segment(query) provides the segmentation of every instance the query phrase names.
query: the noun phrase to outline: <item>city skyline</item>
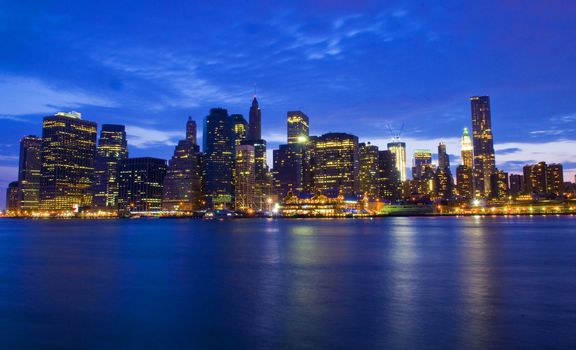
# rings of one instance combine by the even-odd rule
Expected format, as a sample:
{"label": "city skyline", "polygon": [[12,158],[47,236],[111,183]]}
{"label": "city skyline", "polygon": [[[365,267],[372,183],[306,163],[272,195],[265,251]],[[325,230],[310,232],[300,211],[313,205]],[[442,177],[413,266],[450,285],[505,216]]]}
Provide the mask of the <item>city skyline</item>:
{"label": "city skyline", "polygon": [[[7,102],[0,107],[3,140],[0,150],[0,186],[3,190],[17,176],[19,139],[28,134],[40,135],[40,119],[60,111],[77,110],[100,124],[125,124],[131,156],[169,158],[183,135],[181,124],[191,115],[198,124],[198,135],[202,135],[202,119],[212,107],[220,106],[249,119],[250,100],[255,88],[261,110],[262,136],[267,142],[268,166],[272,166],[272,151],[285,141],[285,112],[299,109],[310,117],[310,134],[319,135],[331,132],[346,132],[359,136],[359,142],[370,142],[383,150],[391,139],[388,125],[399,130],[403,124],[402,140],[407,146],[408,165],[415,149],[432,149],[436,160],[436,145],[443,140],[451,157],[452,171],[459,162],[459,142],[463,126],[470,129],[468,96],[491,95],[497,168],[521,175],[523,166],[541,161],[564,164],[566,179],[573,179],[576,160],[573,123],[576,119],[576,103],[572,97],[576,80],[572,64],[576,56],[576,48],[565,44],[576,26],[573,21],[576,5],[560,1],[519,6],[497,2],[460,6],[455,2],[427,5],[409,1],[383,6],[374,1],[294,2],[288,4],[253,1],[240,8],[179,2],[159,12],[155,5],[132,4],[129,9],[118,9],[106,2],[74,4],[33,2],[5,4],[0,37],[7,49],[3,51],[0,92]],[[478,25],[481,17],[490,14],[491,26]],[[191,23],[204,29],[199,31],[189,29]],[[217,15],[219,26],[209,25]],[[92,13],[102,13],[96,21]]]}

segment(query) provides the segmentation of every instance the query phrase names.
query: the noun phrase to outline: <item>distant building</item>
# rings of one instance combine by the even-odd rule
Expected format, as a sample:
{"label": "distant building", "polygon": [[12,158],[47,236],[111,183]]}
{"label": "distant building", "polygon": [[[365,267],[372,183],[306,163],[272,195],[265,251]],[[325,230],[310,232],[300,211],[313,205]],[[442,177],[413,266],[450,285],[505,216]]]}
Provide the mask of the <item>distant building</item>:
{"label": "distant building", "polygon": [[510,194],[514,196],[521,194],[524,192],[524,178],[522,175],[516,174],[510,174],[509,179]]}
{"label": "distant building", "polygon": [[415,150],[414,153],[412,173],[413,183],[413,192],[421,194],[432,195],[434,191],[434,186],[435,170],[432,164],[432,153],[426,149],[421,150]]}
{"label": "distant building", "polygon": [[41,176],[41,163],[42,139],[36,136],[30,135],[21,139],[20,144],[19,169],[18,178],[18,191],[17,205],[20,211],[35,211],[39,209],[39,191]]}
{"label": "distant building", "polygon": [[73,112],[67,113],[62,112],[44,118],[43,123],[40,190],[40,210],[70,211],[77,207],[86,207],[92,204],[91,188],[94,171],[94,163],[96,151],[97,123],[81,119],[80,113]]}
{"label": "distant building", "polygon": [[10,182],[6,191],[6,209],[8,212],[15,213],[19,211],[20,210],[19,205],[18,199],[19,193],[19,182],[17,181],[12,181],[14,182]]}
{"label": "distant building", "polygon": [[249,112],[249,121],[248,140],[262,140],[261,129],[261,111],[256,96],[254,96]]}
{"label": "distant building", "polygon": [[250,145],[239,145],[235,147],[235,160],[236,158],[235,170],[237,178],[237,183],[235,189],[235,210],[254,210],[256,206],[255,199],[255,153],[254,146]]}
{"label": "distant building", "polygon": [[378,147],[369,143],[359,143],[359,183],[361,193],[371,199],[375,199],[379,197],[379,184],[378,180],[379,172],[379,160],[378,162],[379,152]]}
{"label": "distant building", "polygon": [[501,200],[506,200],[509,195],[509,190],[508,173],[498,170],[491,175],[491,198]]}
{"label": "distant building", "polygon": [[406,149],[406,145],[404,142],[400,142],[399,139],[396,139],[392,142],[387,144],[388,150],[392,152],[395,156],[396,168],[399,173],[400,181],[403,182],[407,180],[407,172]]}
{"label": "distant building", "polygon": [[139,158],[128,158],[121,161],[119,169],[119,206],[122,211],[158,211],[162,209],[163,187],[164,178],[166,174],[166,161],[162,159],[147,157]]}
{"label": "distant building", "polygon": [[288,192],[292,191],[297,194],[303,191],[304,179],[304,158],[303,160],[306,144],[304,143],[294,143],[292,144],[279,145],[279,149],[273,151],[273,169],[275,189],[280,198],[287,196]]}
{"label": "distant building", "polygon": [[186,140],[190,142],[191,144],[196,145],[197,145],[197,126],[195,120],[192,119],[192,117],[189,117],[186,126]]}
{"label": "distant building", "polygon": [[237,146],[243,141],[246,140],[247,136],[248,128],[248,124],[244,117],[240,114],[232,114],[230,117],[232,118],[234,141],[234,145]]}
{"label": "distant building", "polygon": [[306,142],[309,136],[309,119],[307,115],[300,111],[289,111],[287,114],[287,144],[301,143]]}
{"label": "distant building", "polygon": [[470,201],[473,197],[474,192],[473,187],[473,169],[465,165],[459,165],[456,170],[456,188],[458,196],[462,201]]}
{"label": "distant building", "polygon": [[92,188],[92,204],[94,208],[103,209],[117,209],[118,205],[118,179],[119,163],[124,159],[128,158],[128,152],[126,134],[124,125],[103,124],[101,130],[95,163],[95,167]]}
{"label": "distant building", "polygon": [[359,189],[358,169],[359,170],[358,140],[357,136],[344,133],[327,133],[317,138],[315,145],[314,156],[315,160],[314,183],[316,189],[326,193],[337,193],[341,191],[345,194],[357,194]]}
{"label": "distant building", "polygon": [[206,160],[205,164],[204,191],[208,207],[213,208],[230,208],[233,204],[234,189],[233,184],[234,154],[234,136],[232,119],[229,117],[226,109],[213,108],[205,119],[203,143]]}
{"label": "distant building", "polygon": [[441,141],[438,146],[438,167],[434,176],[435,182],[434,187],[436,199],[447,200],[453,198],[453,179],[450,167],[450,163],[449,156],[446,149],[446,145]]}
{"label": "distant building", "polygon": [[525,192],[527,194],[532,194],[542,196],[550,196],[555,197],[563,194],[563,168],[561,164],[551,164],[549,165],[544,162],[540,162],[532,165],[527,165],[523,167]]}
{"label": "distant building", "polygon": [[473,139],[474,159],[474,180],[475,196],[482,198],[488,197],[491,193],[490,180],[492,174],[496,172],[495,163],[495,155],[493,143],[493,138],[491,122],[491,117],[490,100],[489,96],[474,96],[470,98],[471,102]]}
{"label": "distant building", "polygon": [[461,139],[461,154],[462,164],[471,169],[473,169],[473,159],[474,159],[472,142],[468,130],[468,128],[464,128],[463,133]]}
{"label": "distant building", "polygon": [[396,161],[395,154],[388,150],[383,150],[378,152],[378,184],[379,196],[382,200],[391,201],[396,201],[400,199],[401,186],[400,185],[400,177]]}
{"label": "distant building", "polygon": [[183,210],[187,211],[200,209],[202,206],[201,181],[200,167],[198,163],[199,146],[195,144],[196,136],[190,133],[196,131],[195,124],[193,129],[190,126],[194,120],[189,119],[187,123],[187,136],[185,140],[179,140],[172,157],[169,161],[166,175],[163,184],[163,202],[162,206],[164,210]]}

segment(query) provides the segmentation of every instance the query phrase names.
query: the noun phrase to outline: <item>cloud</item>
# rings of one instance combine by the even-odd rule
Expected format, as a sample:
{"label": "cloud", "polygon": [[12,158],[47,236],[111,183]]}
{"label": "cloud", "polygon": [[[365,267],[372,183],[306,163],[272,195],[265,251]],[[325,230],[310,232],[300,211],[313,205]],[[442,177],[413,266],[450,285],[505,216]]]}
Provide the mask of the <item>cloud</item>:
{"label": "cloud", "polygon": [[129,146],[132,146],[138,148],[149,148],[159,146],[175,146],[178,140],[184,137],[183,131],[166,131],[130,125],[126,125],[126,132]]}
{"label": "cloud", "polygon": [[56,112],[65,109],[77,109],[87,105],[95,106],[114,107],[114,103],[108,99],[83,92],[76,89],[68,89],[49,85],[41,80],[17,76],[0,76],[0,89],[4,103],[0,104],[0,119],[19,121],[26,121],[26,119],[18,117],[18,115],[50,113]]}

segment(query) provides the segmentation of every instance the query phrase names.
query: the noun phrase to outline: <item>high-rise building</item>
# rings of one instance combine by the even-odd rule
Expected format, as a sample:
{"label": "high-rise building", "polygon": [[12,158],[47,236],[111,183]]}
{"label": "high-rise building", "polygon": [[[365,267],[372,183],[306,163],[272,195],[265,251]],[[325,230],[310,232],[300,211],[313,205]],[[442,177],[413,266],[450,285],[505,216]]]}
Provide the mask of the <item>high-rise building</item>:
{"label": "high-rise building", "polygon": [[118,203],[118,180],[119,162],[124,159],[128,158],[128,152],[126,134],[124,125],[103,124],[101,130],[95,162],[95,167],[92,188],[92,204],[94,208],[109,209],[117,209]]}
{"label": "high-rise building", "polygon": [[186,211],[195,210],[201,208],[202,197],[201,196],[201,181],[200,168],[198,162],[199,146],[195,144],[196,136],[190,133],[196,131],[195,124],[193,130],[189,127],[192,121],[190,118],[187,123],[187,132],[186,139],[178,142],[173,155],[169,162],[163,185],[163,202],[162,206],[164,210],[182,210]]}
{"label": "high-rise building", "polygon": [[120,161],[119,172],[119,208],[123,211],[158,211],[162,209],[163,187],[163,183],[166,172],[166,161],[162,159],[147,157],[129,158]]}
{"label": "high-rise building", "polygon": [[19,205],[19,182],[17,181],[12,181],[14,182],[10,182],[7,188],[6,193],[6,210],[11,213],[15,213],[19,211],[20,210]]}
{"label": "high-rise building", "polygon": [[287,114],[287,144],[301,143],[306,142],[309,136],[309,119],[307,115],[300,111],[289,111]]}
{"label": "high-rise building", "polygon": [[393,201],[400,199],[400,193],[401,189],[395,154],[388,150],[383,150],[378,152],[378,169],[379,197],[384,200]]}
{"label": "high-rise building", "polygon": [[359,158],[358,151],[358,137],[356,136],[344,133],[327,133],[317,138],[315,145],[314,155],[315,159],[314,184],[316,189],[324,192],[335,193],[354,194],[358,193],[359,187],[359,182],[358,173],[359,167],[358,162]]}
{"label": "high-rise building", "polygon": [[461,157],[462,161],[461,164],[473,170],[473,147],[471,139],[468,130],[469,129],[465,127],[461,139]]}
{"label": "high-rise building", "polygon": [[80,113],[73,112],[67,113],[61,112],[44,118],[43,123],[40,190],[40,210],[55,210],[70,211],[77,207],[90,206],[92,202],[91,189],[96,151],[97,126],[94,122],[82,120]]}
{"label": "high-rise building", "polygon": [[248,128],[248,124],[245,119],[241,114],[232,114],[231,116],[233,125],[234,143],[235,146],[239,146],[242,141],[246,140],[247,136]]}
{"label": "high-rise building", "polygon": [[524,190],[524,179],[523,175],[515,174],[510,174],[509,179],[509,186],[510,194],[513,195],[517,195],[521,194]]}
{"label": "high-rise building", "polygon": [[529,194],[533,194],[541,196],[551,196],[555,197],[563,194],[563,166],[560,164],[551,164],[549,165],[544,162],[540,162],[532,165],[527,165],[523,167],[524,177],[525,193]]}
{"label": "high-rise building", "polygon": [[304,148],[302,159],[302,183],[303,191],[307,193],[315,193],[316,187],[314,181],[314,176],[316,169],[315,151],[318,138],[317,136],[309,136],[308,141],[304,144]]}
{"label": "high-rise building", "polygon": [[233,197],[234,193],[233,182],[234,156],[234,136],[232,119],[229,117],[226,109],[213,108],[205,119],[203,143],[204,141],[204,151],[206,158],[204,184],[205,182],[204,193],[206,198],[207,204],[210,208],[228,208],[232,206],[234,202]]}
{"label": "high-rise building", "polygon": [[430,150],[426,149],[414,150],[412,174],[412,191],[419,194],[433,195],[434,190],[434,180],[435,170],[432,164],[432,154]]}
{"label": "high-rise building", "polygon": [[261,140],[261,111],[256,96],[254,96],[249,112],[249,125],[248,140]]}
{"label": "high-rise building", "polygon": [[560,196],[563,194],[564,190],[563,186],[564,182],[563,173],[563,168],[562,164],[551,164],[547,166],[547,193],[554,196]]}
{"label": "high-rise building", "polygon": [[457,182],[456,187],[458,196],[460,200],[466,202],[470,201],[473,197],[474,192],[473,189],[473,170],[472,168],[462,164],[457,167],[456,172],[456,180]]}
{"label": "high-rise building", "polygon": [[30,135],[21,139],[20,144],[19,169],[18,178],[18,193],[17,205],[20,211],[36,211],[39,207],[39,191],[41,175],[41,161],[42,139],[36,136]]}
{"label": "high-rise building", "polygon": [[493,143],[493,139],[491,121],[491,113],[489,96],[474,96],[470,98],[471,102],[474,160],[474,178],[475,194],[477,197],[486,198],[491,194],[490,177],[496,171],[495,164],[495,155]]}
{"label": "high-rise building", "polygon": [[253,210],[256,208],[255,193],[255,150],[253,145],[239,145],[235,147],[235,171],[236,175],[235,198],[235,210]]}
{"label": "high-rise building", "polygon": [[496,170],[496,172],[491,175],[491,198],[500,200],[502,201],[507,199],[509,195],[508,173],[500,170]]}
{"label": "high-rise building", "polygon": [[303,177],[304,164],[303,160],[306,143],[295,143],[280,145],[278,149],[273,151],[273,169],[275,189],[280,198],[283,198],[291,191],[296,194],[303,191],[304,180]]}
{"label": "high-rise building", "polygon": [[438,167],[435,174],[435,183],[434,187],[436,196],[436,198],[443,200],[450,200],[453,196],[453,179],[450,167],[450,163],[449,156],[447,152],[445,143],[440,142],[438,146]]}
{"label": "high-rise building", "polygon": [[399,173],[400,177],[400,181],[402,182],[406,181],[407,177],[407,173],[406,150],[406,143],[402,142],[396,137],[392,142],[387,145],[389,151],[390,151],[395,155],[396,167]]}
{"label": "high-rise building", "polygon": [[371,199],[375,199],[379,197],[379,184],[378,180],[379,172],[379,151],[377,146],[368,143],[359,143],[359,184],[361,193]]}
{"label": "high-rise building", "polygon": [[190,141],[192,145],[197,145],[197,126],[195,120],[192,119],[192,117],[189,117],[186,126],[186,140]]}

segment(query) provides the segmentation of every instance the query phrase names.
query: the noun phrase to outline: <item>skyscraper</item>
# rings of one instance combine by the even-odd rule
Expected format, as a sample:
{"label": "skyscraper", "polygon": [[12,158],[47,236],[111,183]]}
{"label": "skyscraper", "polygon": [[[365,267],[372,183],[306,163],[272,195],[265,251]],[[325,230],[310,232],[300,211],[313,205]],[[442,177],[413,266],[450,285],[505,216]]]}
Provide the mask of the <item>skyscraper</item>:
{"label": "skyscraper", "polygon": [[407,177],[407,173],[406,166],[407,165],[406,158],[406,145],[404,142],[400,142],[399,138],[395,138],[392,142],[387,145],[389,151],[390,151],[395,155],[396,167],[399,173],[401,183],[402,182],[406,181]]}
{"label": "skyscraper", "polygon": [[14,182],[10,182],[7,188],[6,193],[6,210],[11,213],[15,214],[20,210],[19,205],[19,182],[17,181],[12,181]]}
{"label": "skyscraper", "polygon": [[97,124],[93,122],[82,120],[80,113],[73,112],[67,113],[60,112],[52,116],[45,117],[43,123],[40,192],[40,210],[59,210],[70,211],[76,206],[81,207],[88,206],[92,204],[91,189],[96,151]]}
{"label": "skyscraper", "polygon": [[124,159],[128,158],[128,151],[125,127],[122,125],[103,124],[101,130],[95,163],[95,168],[93,180],[92,191],[93,196],[92,203],[93,207],[105,209],[117,209],[118,201],[118,180],[119,162]]}
{"label": "skyscraper", "polygon": [[235,171],[236,175],[235,198],[235,209],[240,210],[254,210],[256,206],[255,197],[255,153],[254,146],[250,145],[239,145],[235,147]]}
{"label": "skyscraper", "polygon": [[379,171],[379,163],[378,159],[379,153],[378,147],[369,143],[359,143],[359,182],[360,192],[371,199],[375,199],[379,197],[379,185],[378,181]]}
{"label": "skyscraper", "polygon": [[495,164],[495,155],[493,143],[493,139],[491,121],[490,101],[489,96],[474,96],[470,98],[471,102],[472,121],[474,160],[474,185],[475,195],[484,199],[491,194],[491,188],[490,177],[496,171]]}
{"label": "skyscraper", "polygon": [[[186,211],[200,209],[202,200],[201,195],[201,181],[200,168],[198,162],[199,146],[195,143],[196,139],[196,135],[191,133],[196,132],[195,122],[189,118],[186,129],[186,139],[179,141],[176,147],[173,155],[169,162],[167,172],[163,184],[163,199],[162,208],[165,210],[184,210]],[[193,124],[193,129],[189,126]]]}
{"label": "skyscraper", "polygon": [[491,198],[503,201],[507,200],[509,194],[509,190],[508,173],[500,170],[496,170],[496,172],[491,175]]}
{"label": "skyscraper", "polygon": [[378,158],[378,169],[379,173],[378,177],[379,187],[379,195],[383,200],[394,201],[400,199],[400,187],[399,172],[397,169],[397,162],[396,164],[395,154],[388,150],[379,151]]}
{"label": "skyscraper", "polygon": [[248,140],[261,140],[261,111],[259,107],[259,104],[255,95],[254,96],[249,112],[249,125]]}
{"label": "skyscraper", "polygon": [[357,136],[344,133],[328,133],[319,137],[316,141],[314,153],[315,161],[314,184],[317,190],[334,194],[341,191],[345,194],[356,194],[359,189],[359,182],[358,173],[359,169],[358,140]]}
{"label": "skyscraper", "polygon": [[192,145],[197,145],[197,126],[195,120],[192,119],[192,117],[189,117],[187,122],[186,125],[186,140],[190,141]]}
{"label": "skyscraper", "polygon": [[303,169],[303,159],[305,144],[295,143],[280,145],[278,149],[273,151],[273,169],[276,191],[281,198],[285,197],[290,190],[296,193],[303,191]]}
{"label": "skyscraper", "polygon": [[20,142],[19,171],[18,176],[18,193],[17,206],[22,211],[36,211],[39,207],[39,190],[41,175],[41,161],[42,139],[36,136],[31,135],[23,138]]}
{"label": "skyscraper", "polygon": [[300,111],[289,111],[287,114],[287,144],[299,143],[303,143],[308,139],[309,135],[309,119],[307,115]]}
{"label": "skyscraper", "polygon": [[119,172],[119,208],[123,211],[157,211],[162,209],[163,187],[163,183],[166,172],[166,161],[162,159],[147,157],[129,158],[120,161]]}
{"label": "skyscraper", "polygon": [[217,108],[213,108],[205,119],[203,143],[204,141],[204,151],[206,158],[204,184],[205,182],[205,194],[208,206],[211,208],[228,208],[232,206],[234,193],[233,182],[234,156],[234,136],[232,119],[229,117],[226,109]]}
{"label": "skyscraper", "polygon": [[509,177],[509,186],[510,194],[512,195],[516,195],[521,194],[524,190],[524,179],[523,175],[515,174],[510,174]]}
{"label": "skyscraper", "polygon": [[241,114],[232,114],[231,116],[233,125],[234,143],[235,146],[239,145],[242,141],[246,140],[247,136],[248,128],[248,124],[245,119]]}
{"label": "skyscraper", "polygon": [[434,190],[434,176],[435,170],[432,164],[432,155],[431,150],[425,149],[414,150],[412,176],[413,180],[411,181],[412,185],[412,191],[421,194],[432,195]]}
{"label": "skyscraper", "polygon": [[468,130],[468,128],[464,128],[463,133],[461,139],[461,153],[462,165],[464,165],[473,170],[473,147],[471,139]]}
{"label": "skyscraper", "polygon": [[445,143],[440,142],[438,146],[438,167],[435,174],[435,183],[434,187],[436,196],[436,198],[443,200],[448,200],[452,198],[453,194],[453,178],[451,173],[449,156],[447,152]]}

